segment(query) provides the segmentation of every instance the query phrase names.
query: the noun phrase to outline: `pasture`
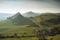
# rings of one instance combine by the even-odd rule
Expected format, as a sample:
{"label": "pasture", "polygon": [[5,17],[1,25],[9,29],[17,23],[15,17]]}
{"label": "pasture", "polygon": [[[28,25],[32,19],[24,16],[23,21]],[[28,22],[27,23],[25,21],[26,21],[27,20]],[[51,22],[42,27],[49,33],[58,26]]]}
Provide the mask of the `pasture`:
{"label": "pasture", "polygon": [[[36,36],[35,30],[40,29],[42,28],[36,27],[29,27],[26,25],[10,25],[12,24],[8,25],[4,24],[5,25],[0,25],[0,34],[6,36],[7,35],[8,36],[9,35],[10,36],[15,34],[16,32],[18,36],[30,36],[34,35],[36,37],[26,37],[14,38],[0,38],[0,40],[38,40],[38,38]],[[47,39],[50,40],[50,38],[53,38],[53,40],[60,40],[60,35],[55,35],[57,36],[46,36]]]}

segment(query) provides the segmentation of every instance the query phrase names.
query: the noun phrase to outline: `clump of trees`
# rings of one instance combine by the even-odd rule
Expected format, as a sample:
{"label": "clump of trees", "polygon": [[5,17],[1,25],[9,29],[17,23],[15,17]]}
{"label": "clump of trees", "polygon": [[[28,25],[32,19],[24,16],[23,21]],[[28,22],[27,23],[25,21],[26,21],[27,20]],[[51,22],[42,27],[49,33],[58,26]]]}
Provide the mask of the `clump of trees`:
{"label": "clump of trees", "polygon": [[39,34],[40,33],[42,32],[45,36],[54,36],[58,34],[60,34],[60,27],[50,27],[47,29],[38,30]]}

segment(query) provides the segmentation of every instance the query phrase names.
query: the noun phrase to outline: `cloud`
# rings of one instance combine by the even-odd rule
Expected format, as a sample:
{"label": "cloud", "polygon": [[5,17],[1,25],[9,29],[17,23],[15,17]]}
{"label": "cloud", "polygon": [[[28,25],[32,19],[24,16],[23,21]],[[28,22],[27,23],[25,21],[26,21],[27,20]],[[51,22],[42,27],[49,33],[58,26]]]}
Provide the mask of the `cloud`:
{"label": "cloud", "polygon": [[56,0],[0,0],[0,12],[10,12],[11,11],[12,12],[21,11],[22,14],[23,12],[31,10],[32,11],[42,12],[45,11],[43,12],[48,11],[57,12],[55,11],[59,12],[60,8],[59,10],[60,6],[59,8],[60,5],[58,1]]}
{"label": "cloud", "polygon": [[59,2],[60,2],[60,0],[53,0]]}

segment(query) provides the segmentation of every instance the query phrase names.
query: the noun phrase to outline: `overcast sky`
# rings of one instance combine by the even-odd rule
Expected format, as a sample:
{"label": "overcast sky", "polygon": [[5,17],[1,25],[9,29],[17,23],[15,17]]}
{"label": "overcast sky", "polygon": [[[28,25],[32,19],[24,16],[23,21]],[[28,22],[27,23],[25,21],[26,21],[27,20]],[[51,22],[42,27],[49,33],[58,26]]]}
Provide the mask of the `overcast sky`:
{"label": "overcast sky", "polygon": [[37,13],[48,12],[59,12],[60,14],[60,0],[0,0],[0,13],[15,13],[19,11],[19,12],[24,13],[28,11],[39,12]]}

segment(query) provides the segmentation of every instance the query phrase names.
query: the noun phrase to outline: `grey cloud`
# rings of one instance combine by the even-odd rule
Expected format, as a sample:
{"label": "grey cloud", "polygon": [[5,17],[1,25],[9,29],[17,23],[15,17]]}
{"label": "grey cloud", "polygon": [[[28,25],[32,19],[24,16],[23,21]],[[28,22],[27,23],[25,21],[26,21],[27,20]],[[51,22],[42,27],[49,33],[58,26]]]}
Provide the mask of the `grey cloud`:
{"label": "grey cloud", "polygon": [[53,0],[59,2],[60,2],[60,0]]}

